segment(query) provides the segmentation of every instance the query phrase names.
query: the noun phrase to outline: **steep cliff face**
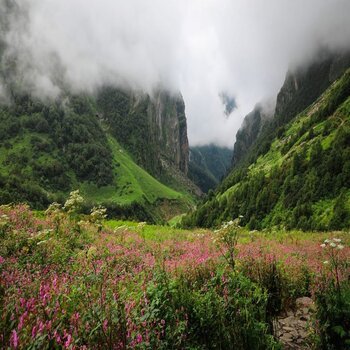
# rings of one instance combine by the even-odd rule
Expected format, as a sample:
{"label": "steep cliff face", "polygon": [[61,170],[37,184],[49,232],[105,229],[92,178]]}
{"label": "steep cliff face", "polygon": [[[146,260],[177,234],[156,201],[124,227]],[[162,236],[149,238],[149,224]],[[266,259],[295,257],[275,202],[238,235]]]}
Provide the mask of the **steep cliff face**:
{"label": "steep cliff face", "polygon": [[271,119],[272,115],[260,104],[255,106],[254,110],[245,117],[244,121],[242,126],[236,135],[236,139],[233,152],[232,162],[232,166],[236,165],[242,160],[258,137],[259,137],[264,126],[267,120]]}
{"label": "steep cliff face", "polygon": [[[283,85],[277,96],[276,105],[274,110],[269,107],[266,109],[263,104],[258,104],[251,113],[246,116],[241,129],[237,132],[233,155],[232,164],[234,168],[237,165],[250,154],[261,154],[267,151],[270,146],[271,135],[276,136],[293,117],[302,111],[318,98],[331,84],[342,75],[350,64],[350,52],[340,53],[331,53],[327,51],[322,51],[319,56],[313,63],[306,66],[296,68],[288,71]],[[255,157],[250,157],[249,162]]]}
{"label": "steep cliff face", "polygon": [[99,91],[97,99],[97,106],[100,116],[109,127],[111,132],[118,140],[133,156],[139,165],[143,167],[153,175],[160,179],[165,176],[165,172],[163,164],[166,162],[168,167],[172,167],[186,175],[188,168],[189,149],[187,135],[187,129],[184,103],[181,95],[173,96],[166,92],[162,91],[157,92],[151,97],[146,94],[129,92],[110,87],[105,87]]}
{"label": "steep cliff face", "polygon": [[158,146],[157,154],[155,154],[156,159],[160,160],[160,158],[166,161],[186,175],[188,171],[189,151],[189,147],[187,133],[187,125],[185,113],[185,107],[183,99],[180,94],[173,96],[165,92],[158,92],[155,98],[150,100],[150,103],[148,111],[148,117],[151,124],[155,124],[151,127],[154,131],[151,136],[155,139],[155,142]]}
{"label": "steep cliff face", "polygon": [[277,97],[275,113],[275,120],[279,126],[284,124],[296,115],[302,111],[320,96],[329,86],[333,82],[342,75],[350,64],[350,52],[342,53],[330,53],[326,51],[320,53],[318,59],[308,66],[291,70],[287,74],[283,85]]}
{"label": "steep cliff face", "polygon": [[200,187],[202,191],[207,193],[210,189],[214,189],[217,185],[228,172],[231,166],[232,150],[228,148],[217,146],[213,144],[209,144],[209,145],[190,147],[190,157],[188,177],[196,184]]}

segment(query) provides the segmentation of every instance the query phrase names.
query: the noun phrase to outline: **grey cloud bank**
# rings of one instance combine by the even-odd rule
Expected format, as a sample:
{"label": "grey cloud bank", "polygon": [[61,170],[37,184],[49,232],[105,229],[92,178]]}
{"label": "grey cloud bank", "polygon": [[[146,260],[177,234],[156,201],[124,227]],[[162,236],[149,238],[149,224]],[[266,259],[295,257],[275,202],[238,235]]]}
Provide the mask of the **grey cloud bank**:
{"label": "grey cloud bank", "polygon": [[[24,15],[11,22],[11,29],[6,38],[10,51],[18,55],[24,84],[30,86],[34,93],[49,97],[59,93],[57,83],[63,81],[76,91],[92,91],[102,84],[108,83],[151,92],[155,87],[162,86],[174,91],[180,90],[185,98],[190,143],[195,145],[213,142],[220,145],[233,146],[234,136],[241,124],[244,116],[260,101],[275,95],[282,84],[288,67],[304,64],[312,60],[320,47],[327,47],[333,50],[350,48],[350,0],[186,0],[127,0],[16,0]],[[227,119],[220,96],[222,91],[235,98],[237,107]],[[5,0],[0,0],[1,7]]]}

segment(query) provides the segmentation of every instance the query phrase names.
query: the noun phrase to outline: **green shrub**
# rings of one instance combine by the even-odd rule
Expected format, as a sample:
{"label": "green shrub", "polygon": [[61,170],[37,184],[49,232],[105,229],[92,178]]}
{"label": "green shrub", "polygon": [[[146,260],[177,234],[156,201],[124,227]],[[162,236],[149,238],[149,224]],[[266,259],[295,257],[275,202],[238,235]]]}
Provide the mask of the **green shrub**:
{"label": "green shrub", "polygon": [[348,262],[342,259],[341,254],[344,247],[341,239],[334,238],[332,239],[326,239],[321,246],[328,260],[324,261],[326,268],[324,272],[323,279],[319,285],[315,294],[317,307],[316,318],[317,323],[319,348],[323,350],[341,350],[350,348],[350,280],[346,278],[348,271]]}
{"label": "green shrub", "polygon": [[319,344],[319,348],[323,350],[335,350],[350,349],[350,282],[342,282],[340,290],[339,291],[335,284],[329,284],[318,291],[316,295],[316,303],[317,307],[316,318],[318,326]]}
{"label": "green shrub", "polygon": [[157,324],[165,324],[160,336],[152,341],[153,348],[220,349],[275,349],[280,348],[268,331],[269,327],[266,321],[267,294],[257,285],[239,273],[231,273],[211,272],[205,270],[192,276],[183,274],[177,279],[170,279],[166,273],[158,273],[155,284],[148,288],[147,293],[149,304],[144,318],[147,322]]}

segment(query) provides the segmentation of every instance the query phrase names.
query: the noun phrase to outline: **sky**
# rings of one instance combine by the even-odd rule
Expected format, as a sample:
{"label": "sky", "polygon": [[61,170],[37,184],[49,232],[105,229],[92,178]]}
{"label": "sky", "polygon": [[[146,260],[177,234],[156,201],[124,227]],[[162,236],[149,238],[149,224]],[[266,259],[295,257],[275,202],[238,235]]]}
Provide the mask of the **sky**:
{"label": "sky", "polygon": [[[244,116],[251,111],[256,103],[274,98],[282,85],[288,68],[310,63],[321,46],[336,50],[350,47],[350,0],[122,0],[15,0],[24,15],[12,21],[10,30],[6,38],[10,52],[17,54],[24,75],[23,84],[27,83],[33,93],[45,97],[53,97],[59,94],[58,81],[64,81],[72,90],[92,92],[98,87],[106,83],[151,93],[155,88],[162,87],[175,92],[180,90],[185,101],[190,145],[201,145],[209,143],[233,147],[236,132],[241,126]],[[237,107],[228,117],[222,102],[222,93],[235,100]],[[5,0],[0,0],[1,7]]]}

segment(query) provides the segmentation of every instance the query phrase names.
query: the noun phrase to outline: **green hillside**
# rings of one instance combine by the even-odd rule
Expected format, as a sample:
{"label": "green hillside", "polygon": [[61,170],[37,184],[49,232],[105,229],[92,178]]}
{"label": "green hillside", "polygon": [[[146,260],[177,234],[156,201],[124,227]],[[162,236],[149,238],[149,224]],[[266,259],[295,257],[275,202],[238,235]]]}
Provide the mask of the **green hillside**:
{"label": "green hillside", "polygon": [[0,203],[26,202],[38,209],[44,208],[53,201],[62,202],[70,190],[79,188],[89,201],[89,206],[99,203],[106,205],[112,215],[151,221],[157,221],[169,215],[159,210],[165,204],[173,208],[175,214],[188,208],[191,202],[190,196],[185,193],[180,193],[164,185],[157,180],[135,163],[132,156],[110,135],[108,124],[99,117],[93,98],[84,96],[68,96],[64,103],[60,100],[46,104],[28,97],[16,95],[14,103],[0,106]]}
{"label": "green hillside", "polygon": [[85,183],[81,186],[82,192],[85,193],[87,198],[100,203],[105,202],[111,202],[126,205],[134,202],[143,203],[154,203],[158,200],[163,199],[175,200],[176,199],[180,200],[185,198],[184,194],[178,192],[162,184],[134,162],[131,157],[118,143],[113,137],[109,136],[108,139],[113,155],[115,183],[109,186],[99,187],[93,184]]}
{"label": "green hillside", "polygon": [[273,226],[283,226],[287,228],[314,229],[342,229],[350,226],[350,69],[339,80],[334,83],[317,101],[278,130],[277,136],[273,136],[271,144],[265,152],[247,155],[253,162],[246,162],[233,170],[210,199],[200,205],[196,211],[183,219],[184,226],[215,226],[223,222],[242,215],[242,222],[252,229],[260,229]]}

